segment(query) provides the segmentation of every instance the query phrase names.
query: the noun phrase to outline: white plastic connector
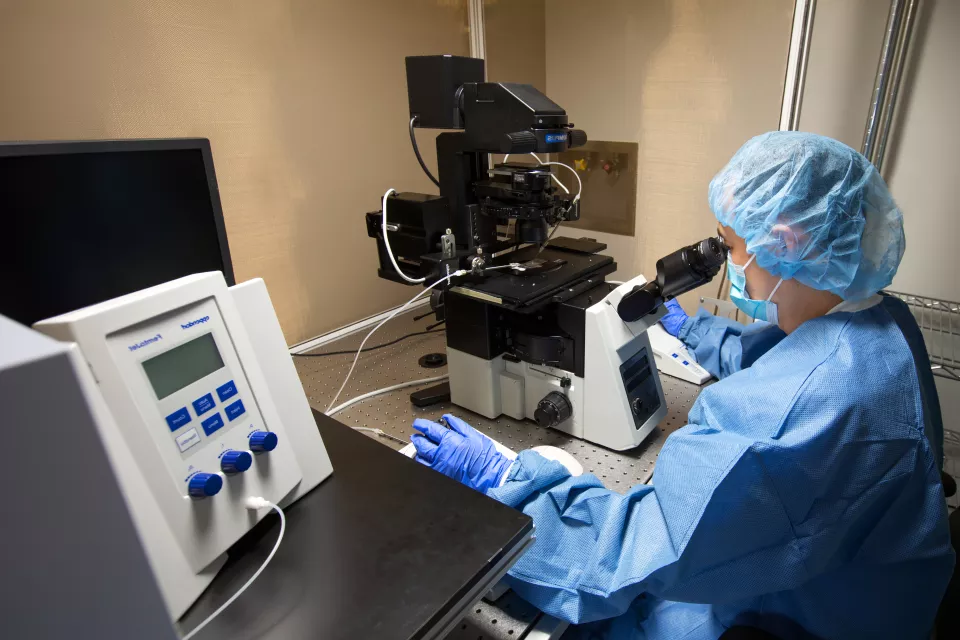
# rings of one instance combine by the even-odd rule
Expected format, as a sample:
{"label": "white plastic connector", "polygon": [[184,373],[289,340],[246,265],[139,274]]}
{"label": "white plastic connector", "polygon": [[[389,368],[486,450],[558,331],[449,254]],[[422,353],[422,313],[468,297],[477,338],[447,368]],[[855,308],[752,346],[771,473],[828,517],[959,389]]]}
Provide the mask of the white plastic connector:
{"label": "white plastic connector", "polygon": [[273,506],[271,502],[261,497],[257,496],[251,496],[246,499],[245,504],[247,509],[256,510],[263,508],[268,508]]}

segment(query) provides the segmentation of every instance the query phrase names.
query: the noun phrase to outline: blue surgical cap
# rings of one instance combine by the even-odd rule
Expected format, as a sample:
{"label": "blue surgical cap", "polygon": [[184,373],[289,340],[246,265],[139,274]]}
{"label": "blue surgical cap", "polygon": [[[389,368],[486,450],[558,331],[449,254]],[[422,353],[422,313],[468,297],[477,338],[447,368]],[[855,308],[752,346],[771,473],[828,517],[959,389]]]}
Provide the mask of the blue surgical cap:
{"label": "blue surgical cap", "polygon": [[719,222],[731,228],[746,241],[747,252],[756,255],[756,263],[775,276],[798,281],[814,289],[829,291],[846,300],[858,300],[868,297],[891,283],[905,249],[902,215],[878,171],[863,155],[835,140],[814,134],[795,132],[772,132],[749,139],[709,184],[709,204]]}

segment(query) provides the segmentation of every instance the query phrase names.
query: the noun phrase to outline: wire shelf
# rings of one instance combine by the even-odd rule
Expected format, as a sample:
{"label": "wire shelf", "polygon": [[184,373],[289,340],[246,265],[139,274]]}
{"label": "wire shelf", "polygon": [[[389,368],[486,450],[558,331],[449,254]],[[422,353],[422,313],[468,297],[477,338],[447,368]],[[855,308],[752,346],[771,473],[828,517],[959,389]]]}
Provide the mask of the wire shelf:
{"label": "wire shelf", "polygon": [[960,381],[960,303],[905,293],[887,291],[885,292],[900,299],[908,305],[922,332],[934,375]]}

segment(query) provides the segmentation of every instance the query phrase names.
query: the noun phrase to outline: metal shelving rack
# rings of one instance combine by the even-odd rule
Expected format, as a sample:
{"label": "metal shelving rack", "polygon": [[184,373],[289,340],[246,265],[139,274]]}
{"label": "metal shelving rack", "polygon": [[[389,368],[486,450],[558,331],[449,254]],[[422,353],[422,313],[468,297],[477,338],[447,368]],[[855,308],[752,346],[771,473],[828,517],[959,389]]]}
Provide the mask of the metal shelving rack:
{"label": "metal shelving rack", "polygon": [[910,308],[922,332],[934,374],[960,382],[960,303],[911,294],[888,291],[886,292],[903,300]]}

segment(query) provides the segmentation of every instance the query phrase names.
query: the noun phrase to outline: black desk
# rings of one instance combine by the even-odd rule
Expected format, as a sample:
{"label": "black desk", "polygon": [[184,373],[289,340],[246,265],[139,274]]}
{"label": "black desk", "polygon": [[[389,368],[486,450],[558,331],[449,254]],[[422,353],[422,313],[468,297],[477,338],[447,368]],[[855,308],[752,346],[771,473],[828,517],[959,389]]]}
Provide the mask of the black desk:
{"label": "black desk", "polygon": [[[434,638],[445,632],[512,565],[532,539],[531,519],[423,466],[315,411],[314,415],[335,470],[332,476],[287,509],[287,531],[275,558],[248,590],[197,635],[197,639],[300,638]],[[230,559],[212,584],[182,619],[181,631],[188,632],[240,588],[266,558],[279,532],[279,517],[268,516],[230,550]]]}

